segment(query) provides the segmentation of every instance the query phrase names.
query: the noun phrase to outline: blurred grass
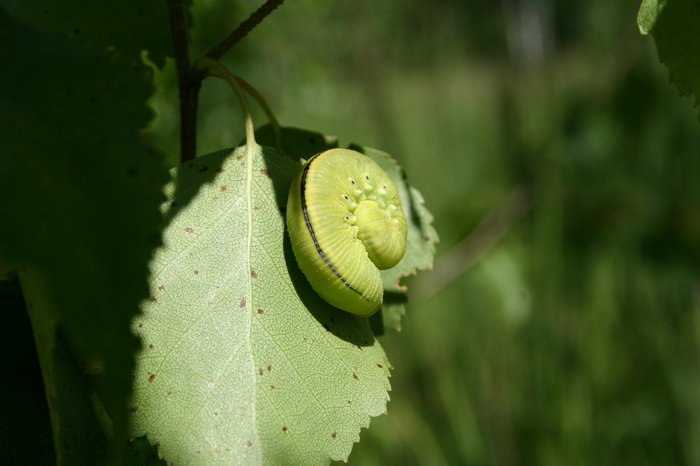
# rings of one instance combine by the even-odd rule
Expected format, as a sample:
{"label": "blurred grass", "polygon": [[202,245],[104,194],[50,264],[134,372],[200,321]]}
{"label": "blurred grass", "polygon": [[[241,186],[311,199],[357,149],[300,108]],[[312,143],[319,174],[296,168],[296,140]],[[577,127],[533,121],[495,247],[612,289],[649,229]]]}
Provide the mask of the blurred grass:
{"label": "blurred grass", "polygon": [[[382,339],[394,367],[389,415],[374,420],[350,458],[351,464],[637,465],[700,464],[700,277],[700,128],[689,99],[678,98],[657,58],[652,39],[640,36],[635,25],[637,3],[599,0],[576,4],[560,0],[456,1],[317,2],[299,0],[283,5],[230,54],[226,64],[264,93],[283,124],[317,130],[391,152],[424,195],[442,239],[438,254],[448,254],[517,187],[533,193],[533,207],[482,260],[469,267],[471,257],[449,257],[465,269],[448,281],[421,286],[422,276],[411,281],[422,293],[413,297],[401,334]],[[201,99],[199,153],[234,145],[242,138],[242,120],[233,96],[224,84],[206,82]],[[194,40],[200,53],[257,6],[257,2],[230,3],[214,0],[196,3]],[[148,137],[176,163],[176,115],[172,68],[158,76],[164,92],[153,104],[161,116]]]}

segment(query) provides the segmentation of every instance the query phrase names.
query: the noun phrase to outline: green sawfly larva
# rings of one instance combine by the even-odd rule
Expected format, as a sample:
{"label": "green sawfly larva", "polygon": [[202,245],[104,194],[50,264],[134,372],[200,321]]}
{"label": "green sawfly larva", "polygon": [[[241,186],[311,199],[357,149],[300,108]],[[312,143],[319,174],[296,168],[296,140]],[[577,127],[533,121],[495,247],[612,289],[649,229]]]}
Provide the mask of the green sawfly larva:
{"label": "green sawfly larva", "polygon": [[316,292],[335,307],[360,316],[370,316],[380,308],[383,300],[383,288],[379,270],[393,268],[404,256],[407,234],[407,224],[398,193],[393,183],[381,167],[368,157],[356,151],[336,148],[318,154],[309,159],[291,184],[287,207],[287,225],[293,251],[300,268]]}

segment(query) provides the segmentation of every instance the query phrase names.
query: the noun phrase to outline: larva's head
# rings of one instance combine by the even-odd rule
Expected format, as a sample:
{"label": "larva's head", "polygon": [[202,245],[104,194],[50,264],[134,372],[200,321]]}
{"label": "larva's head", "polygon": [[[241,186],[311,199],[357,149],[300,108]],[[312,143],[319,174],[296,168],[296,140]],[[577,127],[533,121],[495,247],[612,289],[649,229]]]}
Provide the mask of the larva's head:
{"label": "larva's head", "polygon": [[322,297],[335,306],[358,315],[370,315],[381,306],[383,291],[379,270],[394,267],[403,257],[406,245],[407,223],[396,188],[384,170],[367,156],[347,149],[331,149],[310,159],[292,184],[287,209],[287,224],[297,262],[313,287]]}

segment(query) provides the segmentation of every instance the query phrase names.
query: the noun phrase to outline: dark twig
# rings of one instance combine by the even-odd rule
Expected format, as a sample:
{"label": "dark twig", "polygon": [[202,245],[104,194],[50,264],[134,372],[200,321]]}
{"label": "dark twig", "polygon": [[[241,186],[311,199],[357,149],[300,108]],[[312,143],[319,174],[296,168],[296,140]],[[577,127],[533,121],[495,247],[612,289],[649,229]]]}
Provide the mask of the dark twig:
{"label": "dark twig", "polygon": [[167,0],[178,82],[179,89],[180,125],[180,162],[184,163],[195,158],[196,148],[196,122],[199,91],[201,84],[201,79],[194,76],[190,63],[184,12],[182,0]]}
{"label": "dark twig", "polygon": [[284,2],[284,0],[267,0],[263,5],[254,12],[234,30],[226,37],[211,49],[207,52],[206,56],[215,60],[219,59],[235,44],[243,38],[263,20],[268,15]]}
{"label": "dark twig", "polygon": [[426,279],[414,282],[410,290],[410,296],[414,303],[422,304],[435,295],[453,281],[482,260],[515,226],[518,222],[530,212],[535,203],[535,197],[531,191],[523,186],[518,186],[505,197],[504,201],[487,214],[468,236],[450,250],[436,259],[432,273],[427,275]]}
{"label": "dark twig", "polygon": [[[182,0],[167,0],[169,13],[179,89],[180,131],[180,162],[184,163],[194,159],[196,155],[196,133],[198,101],[202,81],[206,76],[206,71],[192,66],[190,62],[184,12]],[[212,59],[217,60],[235,44],[243,38],[267,16],[285,1],[283,0],[267,0],[259,9],[254,12],[232,32],[209,51],[206,56]]]}

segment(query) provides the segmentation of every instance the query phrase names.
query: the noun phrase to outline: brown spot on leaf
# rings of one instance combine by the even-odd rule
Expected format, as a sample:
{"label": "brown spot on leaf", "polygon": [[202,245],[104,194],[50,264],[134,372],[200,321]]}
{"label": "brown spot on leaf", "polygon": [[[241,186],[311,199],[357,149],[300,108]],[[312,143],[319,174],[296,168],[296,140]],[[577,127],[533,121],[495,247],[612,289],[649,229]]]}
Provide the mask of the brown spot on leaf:
{"label": "brown spot on leaf", "polygon": [[222,167],[218,167],[216,170],[217,173],[221,173],[225,171],[226,170]]}
{"label": "brown spot on leaf", "polygon": [[155,380],[156,376],[156,374],[152,373],[149,372],[148,377],[148,382],[152,382],[151,383]]}
{"label": "brown spot on leaf", "polygon": [[254,204],[254,210],[260,210],[260,206],[256,204],[255,206]]}
{"label": "brown spot on leaf", "polygon": [[264,375],[264,371],[263,368],[259,368],[258,372],[260,376],[263,376]]}
{"label": "brown spot on leaf", "polygon": [[226,190],[228,189],[227,185],[221,185],[220,190],[222,192],[228,191]]}
{"label": "brown spot on leaf", "polygon": [[152,350],[154,349],[154,345],[153,344],[149,344],[148,347],[148,348]]}
{"label": "brown spot on leaf", "polygon": [[337,432],[333,432],[331,435],[332,438],[335,439],[337,438]]}
{"label": "brown spot on leaf", "polygon": [[151,296],[150,298],[149,296],[149,300],[152,304],[153,303],[157,302],[157,298],[153,296]]}
{"label": "brown spot on leaf", "polygon": [[240,154],[235,157],[235,158],[237,161],[241,161],[242,160],[244,156],[243,154]]}
{"label": "brown spot on leaf", "polygon": [[196,275],[198,275],[199,271],[200,270],[196,270],[196,269],[192,272]]}
{"label": "brown spot on leaf", "polygon": [[165,286],[161,284],[161,285],[158,286],[158,290],[160,291],[164,291],[165,290]]}
{"label": "brown spot on leaf", "polygon": [[246,443],[246,447],[250,448],[251,446],[252,448],[253,443],[252,445],[252,441],[248,440]]}
{"label": "brown spot on leaf", "polygon": [[353,377],[355,380],[359,380],[359,378],[357,374],[353,372]]}
{"label": "brown spot on leaf", "polygon": [[257,278],[257,272],[253,269],[251,267],[250,273],[252,278]]}
{"label": "brown spot on leaf", "polygon": [[273,365],[269,364],[267,366],[268,373],[269,371],[271,374],[272,370],[272,366]]}
{"label": "brown spot on leaf", "polygon": [[283,432],[286,433],[288,432],[288,428],[287,426],[283,426],[282,429]]}
{"label": "brown spot on leaf", "polygon": [[193,233],[194,231],[194,229],[190,227],[187,227],[183,230],[188,233]]}
{"label": "brown spot on leaf", "polygon": [[257,314],[261,314],[260,315],[264,314],[264,310],[262,308],[258,308],[257,310]]}
{"label": "brown spot on leaf", "polygon": [[243,297],[240,302],[239,306],[240,308],[244,308],[246,305],[246,299],[247,298]]}
{"label": "brown spot on leaf", "polygon": [[381,364],[377,363],[377,365],[376,363],[377,367],[381,368],[385,367]]}
{"label": "brown spot on leaf", "polygon": [[266,168],[264,168],[260,170],[260,173],[265,176],[271,179],[271,176],[269,172]]}
{"label": "brown spot on leaf", "polygon": [[269,386],[272,388],[270,389],[274,389],[277,387],[274,385]]}

